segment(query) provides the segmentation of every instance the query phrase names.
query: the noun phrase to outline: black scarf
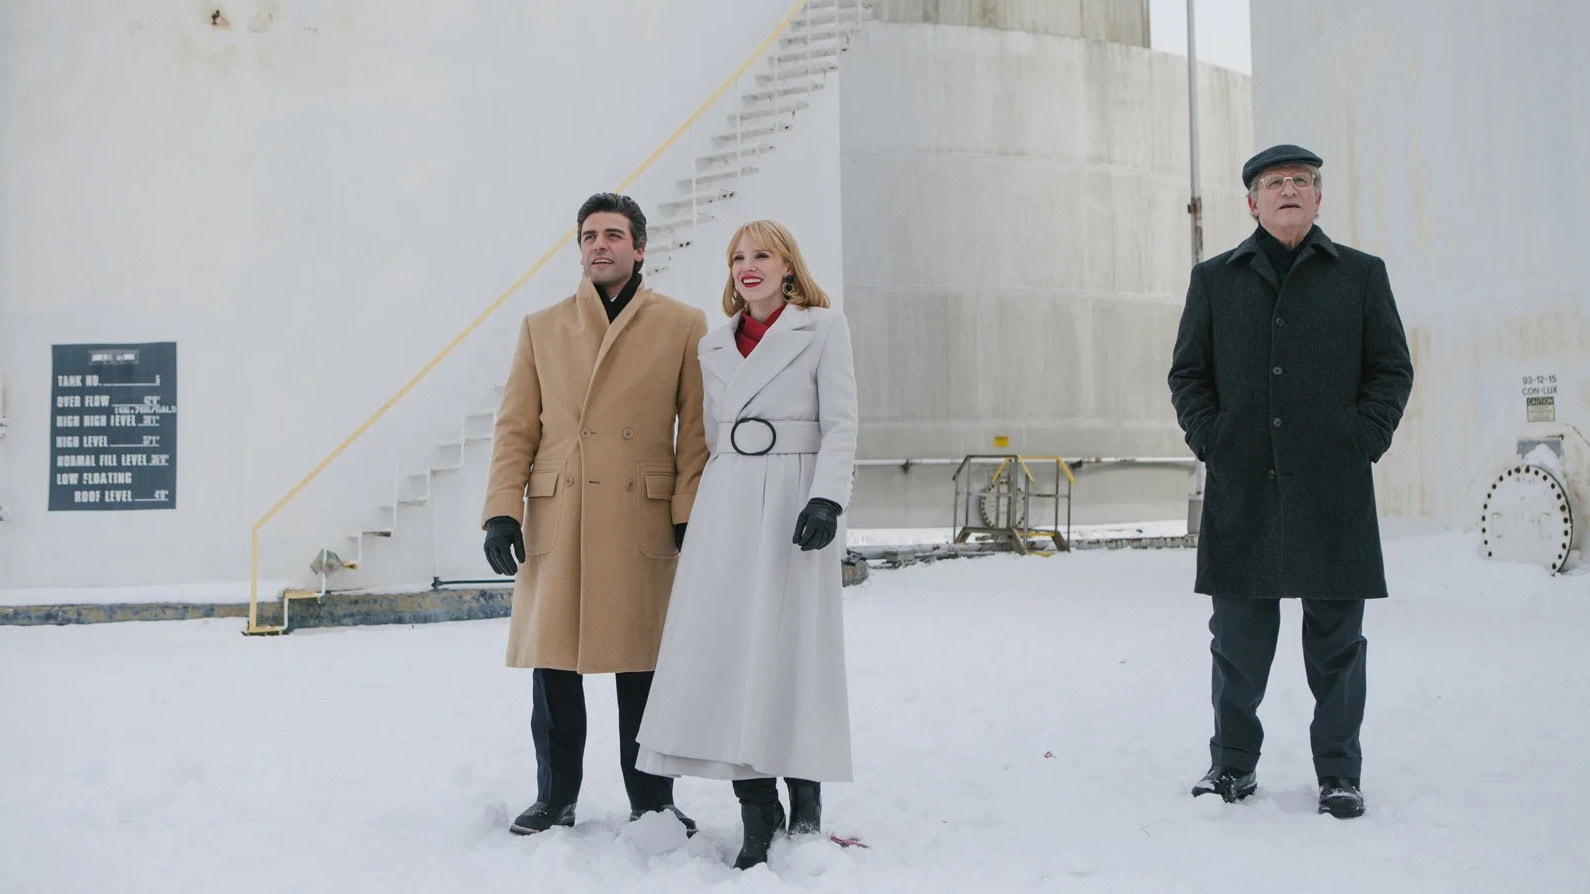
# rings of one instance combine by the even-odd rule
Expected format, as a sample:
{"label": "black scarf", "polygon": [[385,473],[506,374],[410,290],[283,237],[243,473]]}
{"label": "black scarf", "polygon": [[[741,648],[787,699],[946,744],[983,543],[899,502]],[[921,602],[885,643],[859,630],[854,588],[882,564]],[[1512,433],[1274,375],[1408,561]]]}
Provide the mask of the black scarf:
{"label": "black scarf", "polygon": [[598,294],[603,298],[602,302],[610,323],[611,324],[631,300],[641,284],[642,277],[638,268],[615,298],[608,300],[600,287],[597,288]]}
{"label": "black scarf", "polygon": [[1289,249],[1260,225],[1257,231],[1257,242],[1270,261],[1276,272],[1280,282],[1284,283],[1313,232],[1313,226],[1295,248]]}

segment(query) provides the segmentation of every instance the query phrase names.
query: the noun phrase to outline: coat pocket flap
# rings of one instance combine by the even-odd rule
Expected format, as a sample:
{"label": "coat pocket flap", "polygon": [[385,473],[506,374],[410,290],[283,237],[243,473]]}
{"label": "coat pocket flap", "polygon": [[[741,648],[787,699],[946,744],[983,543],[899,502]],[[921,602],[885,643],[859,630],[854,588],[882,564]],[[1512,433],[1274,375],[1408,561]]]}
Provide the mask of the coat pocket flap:
{"label": "coat pocket flap", "polygon": [[671,499],[674,493],[676,477],[674,474],[654,473],[646,473],[644,477],[645,493],[647,498],[654,499]]}
{"label": "coat pocket flap", "polygon": [[559,480],[559,472],[555,469],[545,471],[533,471],[529,477],[527,491],[529,497],[549,497],[555,494]]}

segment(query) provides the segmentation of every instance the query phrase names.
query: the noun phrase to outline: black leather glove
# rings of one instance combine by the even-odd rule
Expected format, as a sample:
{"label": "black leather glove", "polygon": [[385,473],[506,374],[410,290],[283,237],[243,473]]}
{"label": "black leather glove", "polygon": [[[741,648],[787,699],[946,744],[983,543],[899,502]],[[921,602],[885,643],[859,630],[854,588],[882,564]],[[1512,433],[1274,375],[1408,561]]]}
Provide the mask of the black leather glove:
{"label": "black leather glove", "polygon": [[676,549],[682,550],[682,546],[684,541],[687,525],[686,523],[677,523],[673,526],[676,545]]}
{"label": "black leather glove", "polygon": [[499,574],[512,577],[516,574],[518,567],[514,559],[523,564],[525,558],[525,547],[520,524],[510,516],[496,516],[487,521],[484,551],[491,568]]}
{"label": "black leather glove", "polygon": [[835,502],[822,498],[812,498],[798,516],[793,542],[803,551],[819,550],[830,544],[836,536],[838,519],[843,509]]}

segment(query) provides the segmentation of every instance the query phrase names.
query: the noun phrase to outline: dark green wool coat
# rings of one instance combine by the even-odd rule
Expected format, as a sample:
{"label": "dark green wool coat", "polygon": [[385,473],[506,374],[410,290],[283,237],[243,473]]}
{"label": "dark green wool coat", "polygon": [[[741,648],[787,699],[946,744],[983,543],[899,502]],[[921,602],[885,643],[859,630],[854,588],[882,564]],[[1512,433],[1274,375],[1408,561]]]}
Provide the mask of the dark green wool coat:
{"label": "dark green wool coat", "polygon": [[1387,596],[1371,466],[1389,447],[1412,388],[1413,371],[1406,339],[1382,259],[1333,242],[1316,226],[1306,237],[1291,272],[1281,277],[1255,237],[1194,267],[1168,378],[1172,400],[1188,445],[1206,465],[1206,483],[1198,546],[1196,592],[1222,597],[1358,599]]}

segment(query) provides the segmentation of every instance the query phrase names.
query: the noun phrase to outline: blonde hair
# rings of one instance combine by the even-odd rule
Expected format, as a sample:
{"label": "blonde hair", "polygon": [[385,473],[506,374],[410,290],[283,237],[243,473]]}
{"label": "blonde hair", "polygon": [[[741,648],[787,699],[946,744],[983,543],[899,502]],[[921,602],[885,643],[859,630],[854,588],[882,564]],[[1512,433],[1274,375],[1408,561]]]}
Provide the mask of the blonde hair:
{"label": "blonde hair", "polygon": [[786,227],[772,220],[756,220],[741,225],[732,236],[727,251],[727,259],[730,271],[724,292],[722,305],[726,315],[731,316],[745,309],[746,305],[737,292],[732,270],[736,247],[744,235],[759,247],[767,250],[789,264],[794,279],[792,295],[786,294],[786,303],[800,307],[829,307],[830,303],[826,294],[814,281],[805,263],[795,239]]}

